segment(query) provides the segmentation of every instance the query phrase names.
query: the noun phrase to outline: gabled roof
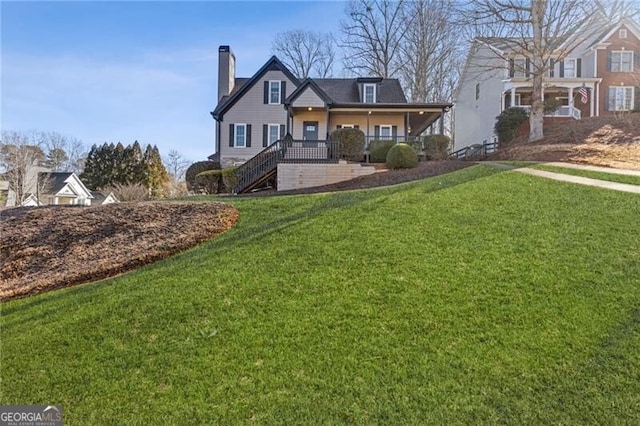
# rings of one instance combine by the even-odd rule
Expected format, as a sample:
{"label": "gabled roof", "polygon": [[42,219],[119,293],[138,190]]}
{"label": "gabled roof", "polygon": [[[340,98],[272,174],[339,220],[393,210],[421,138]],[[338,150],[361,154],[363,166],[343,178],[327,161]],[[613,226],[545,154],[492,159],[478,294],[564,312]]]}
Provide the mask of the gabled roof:
{"label": "gabled roof", "polygon": [[398,79],[393,79],[373,78],[369,79],[355,78],[337,78],[315,79],[307,78],[287,99],[284,104],[288,105],[303,92],[306,87],[311,87],[314,91],[325,103],[333,105],[353,104],[366,105],[361,101],[360,92],[358,85],[364,80],[373,82],[377,82],[376,104],[406,104],[407,100]]}
{"label": "gabled roof", "polygon": [[[217,121],[226,112],[249,90],[269,71],[280,71],[284,73],[286,77],[294,83],[297,87],[300,83],[299,81],[289,70],[276,56],[272,56],[252,77],[238,87],[238,89],[235,88],[229,96],[225,98],[223,97],[215,109],[210,113]],[[236,83],[240,81],[245,79],[236,79]]]}
{"label": "gabled roof", "polygon": [[634,34],[636,38],[640,39],[640,27],[632,20],[628,18],[624,18],[606,28],[606,30],[601,33],[601,35],[596,38],[590,47],[594,47],[596,45],[605,42],[619,29],[624,26],[628,29]]}
{"label": "gabled roof", "polygon": [[88,196],[88,198],[93,198],[92,194],[81,181],[75,173],[69,172],[54,172],[44,173],[42,172],[38,174],[40,182],[44,182],[45,179],[48,180],[46,187],[46,192],[50,194],[57,194],[66,187],[67,187],[70,182],[76,183]]}
{"label": "gabled roof", "polygon": [[111,197],[116,201],[114,202],[119,202],[119,201],[115,195],[111,192],[106,193],[104,192],[93,191],[93,202],[91,202],[95,205],[101,205],[107,198]]}
{"label": "gabled roof", "polygon": [[304,92],[307,88],[311,88],[321,100],[325,102],[325,104],[332,104],[333,100],[322,90],[314,80],[310,78],[306,78],[290,95],[285,101],[284,104],[288,106]]}

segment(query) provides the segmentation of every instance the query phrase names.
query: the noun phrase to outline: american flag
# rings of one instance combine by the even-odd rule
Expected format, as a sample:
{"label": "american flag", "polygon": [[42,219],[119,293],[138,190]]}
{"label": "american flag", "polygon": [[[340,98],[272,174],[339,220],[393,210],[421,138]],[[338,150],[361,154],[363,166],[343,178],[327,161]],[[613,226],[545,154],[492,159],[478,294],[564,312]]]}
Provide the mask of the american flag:
{"label": "american flag", "polygon": [[584,105],[585,104],[588,102],[588,92],[586,87],[584,83],[583,84],[578,91],[581,97],[581,101]]}

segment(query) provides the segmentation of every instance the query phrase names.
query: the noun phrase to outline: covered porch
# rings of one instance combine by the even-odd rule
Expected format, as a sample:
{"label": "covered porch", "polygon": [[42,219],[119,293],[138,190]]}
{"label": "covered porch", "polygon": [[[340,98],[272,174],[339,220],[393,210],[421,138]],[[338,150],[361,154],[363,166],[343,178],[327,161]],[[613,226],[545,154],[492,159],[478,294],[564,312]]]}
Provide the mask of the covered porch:
{"label": "covered porch", "polygon": [[[569,81],[565,79],[551,79],[543,84],[543,98],[546,106],[545,117],[565,117],[579,120],[583,117],[596,116],[597,94],[597,85],[601,79],[573,79]],[[509,82],[504,85],[506,90],[502,93],[502,111],[512,106],[517,106],[529,111],[532,103],[532,87],[530,82]]]}

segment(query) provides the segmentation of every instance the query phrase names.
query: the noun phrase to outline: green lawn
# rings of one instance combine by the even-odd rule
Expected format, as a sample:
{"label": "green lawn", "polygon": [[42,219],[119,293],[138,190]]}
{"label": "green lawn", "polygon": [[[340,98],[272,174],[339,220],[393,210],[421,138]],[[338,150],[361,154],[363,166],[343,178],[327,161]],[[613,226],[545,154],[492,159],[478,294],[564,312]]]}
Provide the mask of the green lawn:
{"label": "green lawn", "polygon": [[530,166],[530,168],[552,172],[578,176],[627,184],[640,185],[640,176],[626,175],[604,172],[579,169],[541,164]]}
{"label": "green lawn", "polygon": [[1,404],[62,404],[67,425],[108,424],[350,424],[634,424],[640,414],[640,196],[564,183],[485,166],[477,166],[447,175],[387,189],[308,196],[233,199],[242,216],[237,226],[219,238],[184,253],[117,278],[2,304],[1,331]]}

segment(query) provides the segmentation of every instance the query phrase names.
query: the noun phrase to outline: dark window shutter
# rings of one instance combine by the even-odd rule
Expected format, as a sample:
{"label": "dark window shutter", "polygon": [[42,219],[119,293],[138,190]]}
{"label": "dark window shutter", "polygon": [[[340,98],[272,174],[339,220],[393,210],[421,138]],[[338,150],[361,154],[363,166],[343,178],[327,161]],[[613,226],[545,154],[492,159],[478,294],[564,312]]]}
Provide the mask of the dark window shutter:
{"label": "dark window shutter", "polygon": [[611,51],[607,51],[607,71],[611,71],[612,67],[612,55]]}
{"label": "dark window shutter", "polygon": [[637,50],[633,52],[634,64],[634,72],[640,72],[640,50]]}
{"label": "dark window shutter", "polygon": [[268,145],[268,138],[269,128],[267,124],[264,124],[263,127],[263,147],[267,147]]}
{"label": "dark window shutter", "polygon": [[354,125],[355,130],[356,129],[359,129],[359,125]]}
{"label": "dark window shutter", "polygon": [[264,104],[268,104],[269,102],[269,81],[265,81],[264,84]]}
{"label": "dark window shutter", "polygon": [[549,77],[554,77],[554,73],[555,61],[553,58],[550,58],[549,61]]}
{"label": "dark window shutter", "polygon": [[525,74],[526,77],[530,77],[531,75],[531,71],[530,73],[531,67],[531,62],[529,58],[526,58],[525,63],[525,67],[526,71]]}
{"label": "dark window shutter", "polygon": [[559,76],[560,78],[564,78],[564,60],[562,60],[560,61]]}
{"label": "dark window shutter", "polygon": [[615,94],[615,88],[611,87],[607,87],[607,98],[605,104],[605,111],[610,111],[614,110]]}
{"label": "dark window shutter", "polygon": [[398,130],[397,126],[392,126],[392,134],[393,140],[397,142]]}
{"label": "dark window shutter", "polygon": [[636,111],[640,111],[640,86],[636,86],[634,90],[634,110]]}
{"label": "dark window shutter", "polygon": [[234,147],[234,124],[230,124],[229,127],[229,147]]}
{"label": "dark window shutter", "polygon": [[377,124],[374,128],[374,134],[376,139],[378,139],[380,135],[380,126],[378,125]]}
{"label": "dark window shutter", "polygon": [[509,77],[512,78],[515,76],[515,63],[514,59],[510,59],[509,62]]}
{"label": "dark window shutter", "polygon": [[283,138],[285,135],[286,130],[286,126],[283,124],[281,124],[280,127],[280,138]]}
{"label": "dark window shutter", "polygon": [[251,126],[252,125],[248,124],[246,126],[246,132],[245,130],[246,135],[245,139],[246,141],[245,146],[248,147],[246,148],[251,147]]}
{"label": "dark window shutter", "polygon": [[280,89],[281,93],[281,103],[284,104],[286,97],[286,81],[281,81]]}
{"label": "dark window shutter", "polygon": [[581,58],[577,58],[576,63],[576,76],[578,77],[582,77],[582,62]]}
{"label": "dark window shutter", "polygon": [[336,125],[338,126],[335,128],[340,129],[342,128],[342,125]]}

